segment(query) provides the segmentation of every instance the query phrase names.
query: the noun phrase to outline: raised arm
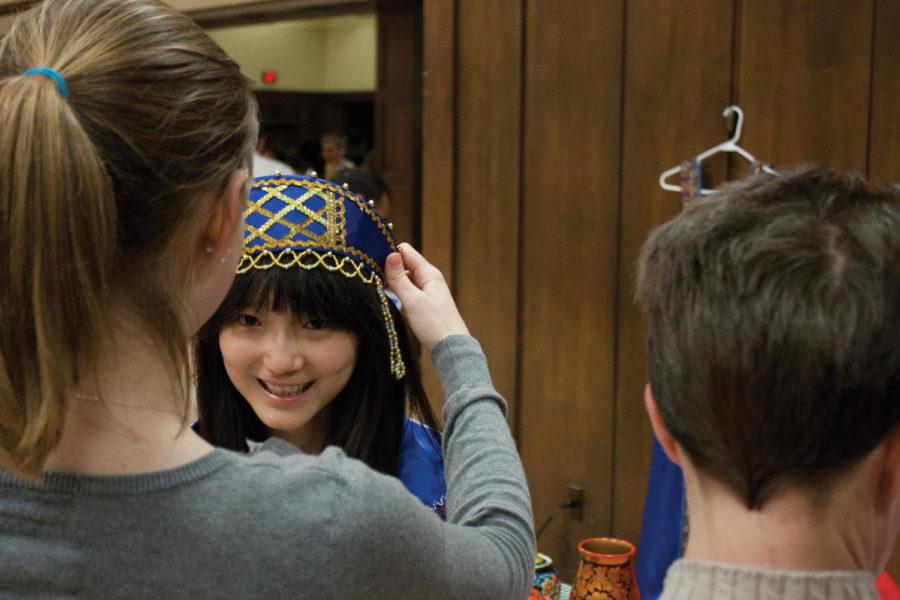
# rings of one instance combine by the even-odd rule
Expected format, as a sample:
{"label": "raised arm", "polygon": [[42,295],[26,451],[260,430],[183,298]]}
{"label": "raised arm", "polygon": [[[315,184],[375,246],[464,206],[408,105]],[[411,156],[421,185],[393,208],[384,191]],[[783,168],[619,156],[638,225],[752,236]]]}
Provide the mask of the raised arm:
{"label": "raised arm", "polygon": [[421,552],[433,552],[437,581],[443,580],[444,588],[431,590],[431,597],[473,598],[527,598],[534,571],[534,528],[529,494],[521,461],[506,422],[506,403],[493,387],[484,355],[477,341],[471,338],[441,273],[411,246],[403,244],[402,253],[389,256],[385,272],[390,286],[402,302],[407,323],[431,355],[439,374],[444,392],[444,454],[447,482],[447,524],[434,520],[428,525],[436,548],[423,538]]}

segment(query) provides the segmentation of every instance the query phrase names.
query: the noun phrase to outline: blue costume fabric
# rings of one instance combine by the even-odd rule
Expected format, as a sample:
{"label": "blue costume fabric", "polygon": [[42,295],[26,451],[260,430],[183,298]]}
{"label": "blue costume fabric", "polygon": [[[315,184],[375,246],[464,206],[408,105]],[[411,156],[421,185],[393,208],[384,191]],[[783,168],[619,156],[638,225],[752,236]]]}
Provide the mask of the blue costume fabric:
{"label": "blue costume fabric", "polygon": [[[681,557],[686,530],[686,508],[683,475],[681,469],[670,461],[654,437],[653,442],[650,472],[640,537],[636,560],[636,576],[642,600],[655,600],[660,596],[667,570],[674,561]],[[695,158],[683,162],[681,166],[680,181],[684,206],[701,198],[703,183],[700,162]]]}
{"label": "blue costume fabric", "polygon": [[671,564],[681,556],[685,529],[685,500],[683,476],[680,468],[669,460],[656,440],[654,438],[648,488],[636,561],[636,575],[642,600],[656,600],[661,593],[666,572]]}
{"label": "blue costume fabric", "polygon": [[440,434],[417,422],[405,417],[404,427],[397,467],[397,476],[407,489],[423,503],[444,518],[446,489]]}

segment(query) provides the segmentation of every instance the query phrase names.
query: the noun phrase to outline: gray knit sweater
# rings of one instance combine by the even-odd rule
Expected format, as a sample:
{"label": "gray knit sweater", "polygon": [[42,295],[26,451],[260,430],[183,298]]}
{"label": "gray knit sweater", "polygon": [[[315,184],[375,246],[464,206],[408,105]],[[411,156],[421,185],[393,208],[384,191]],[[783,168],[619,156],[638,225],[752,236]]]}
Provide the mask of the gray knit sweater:
{"label": "gray knit sweater", "polygon": [[47,473],[39,490],[0,470],[0,597],[107,598],[448,598],[526,598],[533,573],[534,542],[530,502],[523,470],[505,420],[506,405],[493,388],[481,348],[472,337],[453,336],[440,343],[432,352],[446,394],[444,446],[448,494],[446,523],[425,507],[395,479],[377,473],[333,447],[316,456],[297,454],[275,440],[249,456],[218,449],[194,462],[169,471],[129,476],[89,476]]}
{"label": "gray knit sweater", "polygon": [[706,561],[682,559],[674,562],[667,572],[660,600],[878,600],[874,575],[861,571],[796,572],[756,569]]}

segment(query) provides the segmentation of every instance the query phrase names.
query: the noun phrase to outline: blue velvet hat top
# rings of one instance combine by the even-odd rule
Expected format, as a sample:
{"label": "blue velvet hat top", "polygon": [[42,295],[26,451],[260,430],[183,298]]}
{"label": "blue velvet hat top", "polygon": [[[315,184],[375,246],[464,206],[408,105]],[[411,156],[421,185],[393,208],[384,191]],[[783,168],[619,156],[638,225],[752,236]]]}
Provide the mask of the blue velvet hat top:
{"label": "blue velvet hat top", "polygon": [[244,245],[237,271],[239,275],[255,270],[265,270],[275,267],[286,269],[298,268],[307,270],[323,268],[350,278],[358,278],[378,290],[389,343],[391,371],[398,380],[405,376],[405,366],[399,349],[397,336],[383,284],[385,259],[392,252],[397,251],[397,244],[389,224],[376,212],[371,203],[332,182],[309,176],[276,174],[252,179],[247,206],[244,211]]}
{"label": "blue velvet hat top", "polygon": [[242,273],[254,268],[266,269],[276,265],[285,268],[304,265],[334,267],[349,273],[356,270],[370,283],[372,273],[382,279],[386,257],[398,247],[388,224],[364,199],[329,181],[308,176],[294,175],[274,175],[255,178],[252,182],[247,206],[244,212],[245,229],[243,255],[237,272]]}

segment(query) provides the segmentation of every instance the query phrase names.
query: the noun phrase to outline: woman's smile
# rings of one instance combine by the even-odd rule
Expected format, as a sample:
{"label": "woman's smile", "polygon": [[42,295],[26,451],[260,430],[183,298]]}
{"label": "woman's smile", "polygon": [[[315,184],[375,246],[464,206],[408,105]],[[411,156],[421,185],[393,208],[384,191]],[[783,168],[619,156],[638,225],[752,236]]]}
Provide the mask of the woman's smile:
{"label": "woman's smile", "polygon": [[315,379],[306,383],[290,385],[272,383],[258,378],[259,384],[267,394],[277,401],[292,401],[299,400],[311,387],[315,383]]}

